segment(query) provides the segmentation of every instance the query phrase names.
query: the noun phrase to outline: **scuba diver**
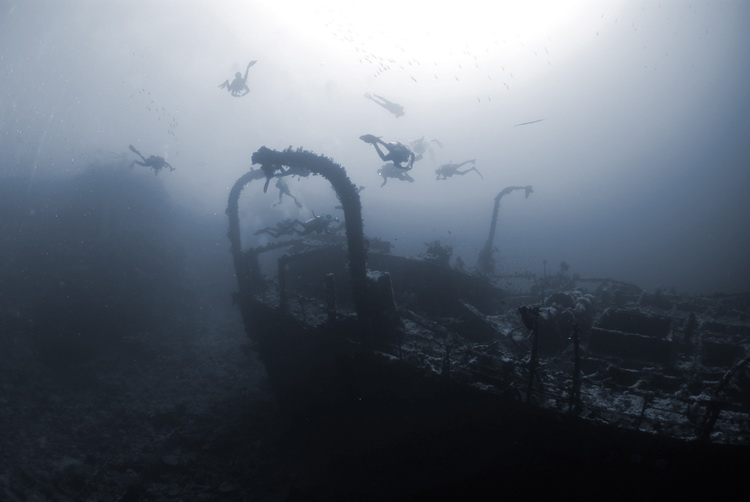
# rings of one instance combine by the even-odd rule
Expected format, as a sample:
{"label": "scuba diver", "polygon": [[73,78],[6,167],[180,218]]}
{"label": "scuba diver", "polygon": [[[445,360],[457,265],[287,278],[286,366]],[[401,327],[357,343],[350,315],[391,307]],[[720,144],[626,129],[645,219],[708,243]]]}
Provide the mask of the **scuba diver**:
{"label": "scuba diver", "polygon": [[[391,142],[387,143],[381,140],[380,138],[370,134],[359,136],[362,141],[372,144],[383,161],[391,161],[395,167],[405,170],[410,170],[413,166],[415,159],[414,153],[406,146],[399,142]],[[387,150],[387,154],[383,152],[379,145],[381,145]],[[407,166],[402,166],[401,163],[407,163]]]}
{"label": "scuba diver", "polygon": [[234,80],[230,83],[228,79],[217,87],[221,88],[225,88],[235,97],[243,97],[251,91],[247,85],[247,80],[250,67],[254,65],[257,61],[253,60],[247,66],[244,76],[239,72],[236,73]]}
{"label": "scuba diver", "polygon": [[417,161],[423,158],[425,153],[429,153],[430,157],[434,159],[434,149],[432,145],[433,143],[442,148],[443,144],[438,140],[434,139],[426,140],[424,136],[420,138],[415,140],[410,141],[409,144],[410,149],[415,153],[415,160]]}
{"label": "scuba diver", "polygon": [[442,165],[437,169],[435,171],[437,175],[436,180],[444,180],[455,175],[463,175],[471,171],[475,171],[483,180],[483,177],[479,171],[477,170],[476,166],[472,166],[472,167],[463,171],[457,170],[463,165],[471,163],[475,163],[475,159],[471,159],[463,162],[459,164],[455,164],[451,163]]}
{"label": "scuba diver", "polygon": [[277,223],[275,227],[266,227],[255,232],[254,235],[259,235],[265,233],[271,235],[271,237],[276,238],[286,235],[293,235],[296,231],[295,227],[299,222],[298,220],[286,219]]}
{"label": "scuba diver", "polygon": [[378,173],[384,180],[380,187],[384,187],[387,182],[388,178],[393,178],[398,179],[403,181],[414,182],[414,179],[409,175],[407,171],[402,168],[398,168],[392,161],[383,165],[378,171]]}
{"label": "scuba diver", "polygon": [[160,170],[166,167],[170,169],[170,171],[174,171],[176,169],[168,163],[163,157],[157,156],[151,156],[147,159],[133,146],[129,144],[129,149],[133,152],[140,156],[143,162],[135,160],[131,163],[130,168],[131,168],[136,164],[147,167],[150,167],[154,169],[155,174],[158,174]]}
{"label": "scuba diver", "polygon": [[331,226],[339,220],[329,215],[316,216],[313,212],[313,218],[303,222],[297,219],[286,219],[280,222],[274,227],[266,227],[255,232],[254,235],[260,235],[265,233],[274,238],[286,235],[291,235],[296,234],[300,236],[305,236],[312,233],[325,234],[334,234],[338,229]]}
{"label": "scuba diver", "polygon": [[364,97],[371,100],[396,116],[397,118],[404,115],[404,108],[400,105],[389,100],[381,96],[377,95],[373,95],[366,93]]}
{"label": "scuba diver", "polygon": [[279,192],[279,198],[278,202],[273,205],[276,206],[282,203],[283,195],[286,195],[294,200],[295,205],[299,208],[302,208],[303,206],[293,194],[291,194],[289,187],[285,180],[281,177],[278,177],[275,185]]}

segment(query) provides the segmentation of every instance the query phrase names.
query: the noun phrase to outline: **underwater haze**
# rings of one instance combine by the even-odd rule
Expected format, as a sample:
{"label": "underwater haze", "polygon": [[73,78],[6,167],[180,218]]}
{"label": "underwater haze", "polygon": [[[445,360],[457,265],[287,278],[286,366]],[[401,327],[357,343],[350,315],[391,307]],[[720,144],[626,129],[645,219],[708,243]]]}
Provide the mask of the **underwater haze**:
{"label": "underwater haze", "polygon": [[[563,261],[580,277],[612,278],[648,289],[664,288],[692,294],[737,293],[750,291],[750,197],[750,111],[749,4],[742,0],[709,1],[515,2],[383,2],[363,4],[349,1],[85,1],[1,0],[0,13],[0,181],[22,201],[44,204],[45,194],[64,192],[78,176],[93,176],[85,186],[133,188],[156,212],[167,213],[172,206],[193,216],[160,220],[160,230],[178,224],[197,246],[180,252],[214,253],[224,273],[231,266],[224,213],[231,184],[252,167],[250,156],[262,146],[277,150],[301,147],[339,162],[361,190],[365,234],[392,242],[394,254],[416,256],[425,251],[425,243],[439,239],[472,268],[488,234],[495,195],[508,186],[534,186],[532,195],[515,192],[503,197],[495,242],[498,274],[554,272]],[[315,215],[342,216],[333,192],[321,179],[286,178],[301,207],[285,196],[277,206],[279,190],[256,183],[245,189],[241,216],[245,240],[256,239],[253,232],[287,218],[308,219]],[[430,147],[408,173],[414,181],[380,177],[381,161],[372,146],[358,139],[366,133],[406,144],[423,137]],[[13,223],[31,220],[29,214],[20,215],[2,202],[6,250],[19,233]],[[247,69],[248,94],[234,97],[219,85]],[[437,180],[437,168],[470,160],[477,170]],[[137,153],[163,157],[175,170],[132,165]],[[403,116],[376,102],[379,96],[403,107]],[[140,199],[132,194],[109,201],[129,207]],[[159,248],[158,263],[169,263],[171,251]],[[106,181],[89,174],[91,169],[112,173]],[[137,248],[145,263],[152,252]],[[153,202],[157,197],[170,201],[169,207]]]}

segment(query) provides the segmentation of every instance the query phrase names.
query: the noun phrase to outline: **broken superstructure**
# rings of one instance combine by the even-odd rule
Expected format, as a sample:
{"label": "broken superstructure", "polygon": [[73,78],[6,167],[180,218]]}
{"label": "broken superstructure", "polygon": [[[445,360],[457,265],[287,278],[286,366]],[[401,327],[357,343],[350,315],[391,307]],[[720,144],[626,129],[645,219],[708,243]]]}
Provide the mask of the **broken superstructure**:
{"label": "broken superstructure", "polygon": [[[750,446],[750,318],[748,306],[731,297],[699,298],[644,292],[634,286],[607,280],[595,281],[587,288],[575,288],[572,280],[560,283],[563,288],[514,296],[502,292],[485,268],[480,275],[450,268],[446,260],[397,257],[364,236],[359,195],[343,168],[329,159],[303,150],[274,151],[262,147],[252,158],[261,168],[238,179],[229,196],[229,235],[239,287],[236,297],[248,334],[255,343],[281,401],[304,416],[365,409],[379,417],[398,408],[402,421],[405,410],[442,426],[480,408],[488,417],[533,416],[530,423],[565,423],[574,433],[601,441],[607,430],[629,432],[610,441],[639,443],[656,440]],[[251,181],[289,175],[303,169],[331,181],[344,211],[345,236],[296,236],[247,250],[241,249],[237,202],[243,187]],[[279,259],[276,278],[264,276],[257,261],[262,252],[287,249]],[[492,232],[484,251],[486,268],[491,266]],[[525,190],[528,197],[532,187],[510,187]]]}

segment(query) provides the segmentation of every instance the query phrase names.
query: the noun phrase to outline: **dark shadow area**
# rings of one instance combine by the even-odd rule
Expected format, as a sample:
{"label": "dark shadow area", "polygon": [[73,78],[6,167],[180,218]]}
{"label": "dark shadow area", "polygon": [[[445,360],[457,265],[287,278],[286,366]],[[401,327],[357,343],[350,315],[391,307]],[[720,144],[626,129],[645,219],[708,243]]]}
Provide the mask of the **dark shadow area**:
{"label": "dark shadow area", "polygon": [[249,349],[237,313],[231,306],[232,277],[224,219],[211,220],[174,205],[156,176],[115,166],[97,166],[75,176],[52,180],[4,179],[0,186],[0,425],[0,499],[6,501],[45,500],[196,500],[209,494],[238,494],[241,477],[257,491],[264,482],[254,463],[259,454],[261,430],[257,423],[270,423],[273,403],[262,388],[264,372]]}
{"label": "dark shadow area", "polygon": [[[262,366],[257,353],[260,344],[248,338],[230,294],[237,286],[232,272],[225,217],[199,217],[173,203],[155,176],[114,167],[96,167],[70,178],[35,182],[5,180],[0,191],[0,430],[0,499],[10,501],[347,500],[534,499],[554,493],[563,498],[634,500],[696,496],[721,499],[748,496],[743,476],[748,459],[747,449],[658,438],[650,441],[643,433],[584,423],[564,413],[551,413],[511,392],[499,397],[481,390],[497,382],[492,366],[510,368],[508,356],[525,355],[530,341],[502,324],[514,308],[485,277],[466,275],[428,253],[417,261],[372,251],[368,259],[369,269],[393,275],[393,297],[409,330],[401,359],[379,355],[355,343],[342,351],[339,337],[352,326],[344,319],[337,329],[299,329],[300,323],[279,324]],[[604,335],[614,333],[663,342],[666,313],[645,315],[639,308],[684,305],[673,299],[642,297],[640,307],[609,311],[595,320],[583,292],[550,294],[538,325],[545,386],[552,380],[554,360],[565,361],[572,311],[591,317],[582,343],[611,358],[584,361],[582,373],[649,387],[643,392],[684,388],[669,374],[648,373],[650,363],[617,368],[622,349]],[[319,281],[329,272],[346,277],[345,252],[324,246],[288,266],[291,311],[304,300],[308,321],[315,318],[316,298],[327,295]],[[711,343],[746,334],[745,325],[713,321],[693,330]],[[466,391],[467,370],[480,368],[487,377]],[[420,345],[432,329],[441,343],[435,353]],[[687,321],[671,332],[690,342],[692,326]],[[670,361],[693,350],[674,341]],[[355,304],[340,300],[341,317]],[[703,314],[708,310],[696,299],[691,309]],[[426,378],[425,367],[444,367]],[[707,349],[704,360],[722,359]],[[340,276],[340,294],[350,293]]]}

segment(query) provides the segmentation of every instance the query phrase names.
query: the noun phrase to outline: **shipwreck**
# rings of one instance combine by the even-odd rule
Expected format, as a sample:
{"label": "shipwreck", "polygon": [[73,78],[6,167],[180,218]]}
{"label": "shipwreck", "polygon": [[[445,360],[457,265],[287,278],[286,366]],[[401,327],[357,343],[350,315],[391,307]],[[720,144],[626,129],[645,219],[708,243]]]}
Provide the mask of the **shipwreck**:
{"label": "shipwreck", "polygon": [[[537,279],[527,292],[510,294],[501,288],[491,255],[500,197],[518,188],[530,195],[531,187],[510,187],[496,197],[490,234],[475,272],[449,265],[450,250],[435,242],[421,258],[395,257],[380,240],[365,238],[359,194],[343,167],[325,157],[301,149],[277,151],[262,147],[251,158],[259,166],[239,178],[230,192],[228,204],[229,237],[239,289],[233,294],[246,330],[268,372],[269,381],[282,406],[301,423],[334,424],[350,447],[404,452],[434,448],[448,449],[475,472],[510,464],[508,451],[518,451],[517,441],[535,441],[541,451],[556,458],[571,454],[594,463],[610,460],[614,452],[622,465],[632,465],[632,458],[650,458],[653,466],[665,457],[680,465],[750,465],[750,317],[746,296],[688,297],[663,292],[647,293],[632,285],[608,279],[584,279],[568,276],[566,264],[557,275]],[[263,246],[242,249],[237,201],[245,186],[254,181],[261,183],[302,172],[323,177],[332,184],[344,214],[343,233],[313,233],[280,238]],[[275,275],[262,272],[258,259],[275,253]]]}

